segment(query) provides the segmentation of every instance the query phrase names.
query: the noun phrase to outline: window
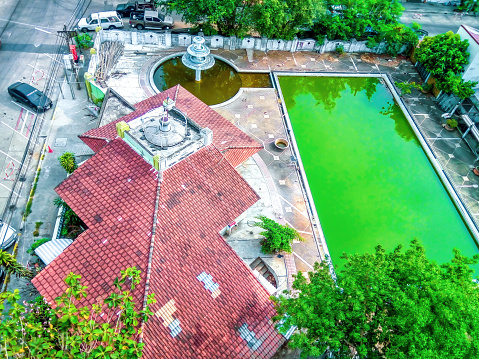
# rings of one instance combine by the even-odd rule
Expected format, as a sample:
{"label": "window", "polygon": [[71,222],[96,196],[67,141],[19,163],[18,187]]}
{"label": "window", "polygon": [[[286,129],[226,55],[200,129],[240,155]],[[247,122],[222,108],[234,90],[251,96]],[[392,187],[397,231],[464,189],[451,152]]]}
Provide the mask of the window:
{"label": "window", "polygon": [[107,23],[110,21],[108,19],[104,18],[102,18],[101,21],[101,23]]}
{"label": "window", "polygon": [[152,21],[152,17],[146,16],[145,19],[145,21]]}
{"label": "window", "polygon": [[91,25],[95,25],[98,24],[98,20],[96,19],[92,20],[90,23]]}
{"label": "window", "polygon": [[159,19],[155,17],[153,17],[152,20],[156,22],[160,22],[160,19]]}

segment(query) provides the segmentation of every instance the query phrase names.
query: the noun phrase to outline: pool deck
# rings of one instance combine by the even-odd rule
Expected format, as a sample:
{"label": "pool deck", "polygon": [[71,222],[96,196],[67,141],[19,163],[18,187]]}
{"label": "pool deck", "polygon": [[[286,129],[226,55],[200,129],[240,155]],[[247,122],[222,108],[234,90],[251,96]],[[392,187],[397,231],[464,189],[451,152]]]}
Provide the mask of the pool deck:
{"label": "pool deck", "polygon": [[[258,230],[250,227],[247,223],[260,213],[275,217],[279,221],[290,225],[299,231],[307,241],[293,244],[293,254],[285,257],[267,256],[268,264],[276,270],[283,289],[285,284],[290,285],[291,277],[297,270],[304,271],[311,270],[314,263],[324,257],[324,249],[320,241],[315,240],[298,169],[291,157],[290,149],[279,151],[273,145],[274,140],[286,135],[276,89],[243,89],[231,100],[212,108],[264,145],[264,149],[237,168],[263,199],[249,210],[235,233],[227,240],[246,262],[251,262],[260,255]],[[240,71],[277,72],[281,71],[360,74],[389,74],[394,82],[422,82],[414,66],[408,58],[400,57],[393,59],[387,56],[370,54],[347,54],[339,55],[334,53],[320,54],[309,52],[292,53],[283,51],[271,51],[267,53],[258,51],[212,49],[212,54],[228,61]],[[442,126],[445,122],[433,96],[413,89],[412,93],[402,97],[413,120],[452,184],[475,224],[479,225],[479,178],[472,173],[475,157],[457,132],[448,132]],[[107,80],[107,84],[115,89],[132,104],[152,95],[148,85],[148,70],[153,63],[177,53],[184,52],[186,48],[162,49],[129,45],[113,70],[125,73],[121,77]],[[289,282],[284,281],[286,274]]]}

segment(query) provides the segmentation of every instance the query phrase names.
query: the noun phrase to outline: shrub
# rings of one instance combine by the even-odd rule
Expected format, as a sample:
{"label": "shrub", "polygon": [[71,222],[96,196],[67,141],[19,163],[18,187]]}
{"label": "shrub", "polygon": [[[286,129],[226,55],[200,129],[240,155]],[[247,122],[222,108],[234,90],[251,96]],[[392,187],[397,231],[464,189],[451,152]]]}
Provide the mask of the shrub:
{"label": "shrub", "polygon": [[70,174],[74,172],[74,170],[76,170],[78,166],[76,162],[75,155],[74,153],[69,152],[65,152],[58,158],[61,165],[65,170],[68,174]]}
{"label": "shrub", "polygon": [[51,239],[49,238],[43,238],[35,241],[27,251],[27,253],[31,254],[32,255],[34,254],[34,250],[40,246],[41,245],[47,242],[51,241]]}
{"label": "shrub", "polygon": [[457,128],[458,124],[457,120],[456,120],[452,118],[451,118],[447,120],[447,125],[452,128]]}
{"label": "shrub", "polygon": [[335,50],[336,52],[336,53],[340,54],[344,54],[345,50],[344,52],[344,45],[340,44],[341,45],[337,45]]}
{"label": "shrub", "polygon": [[303,241],[303,239],[296,230],[286,225],[282,225],[267,217],[263,216],[259,216],[258,218],[261,222],[254,224],[266,231],[259,233],[265,237],[261,240],[262,252],[266,254],[282,251],[290,253],[292,252],[291,246],[294,239]]}
{"label": "shrub", "polygon": [[43,225],[43,222],[41,221],[37,221],[39,222],[35,222],[35,228],[38,229],[42,226],[40,225]]}
{"label": "shrub", "polygon": [[94,42],[93,44],[92,38],[89,34],[85,33],[81,33],[83,34],[80,34],[75,37],[75,41],[77,44],[81,49],[85,49],[93,46]]}
{"label": "shrub", "polygon": [[39,235],[39,231],[38,230],[34,230],[33,232],[33,236],[36,237],[40,236]]}

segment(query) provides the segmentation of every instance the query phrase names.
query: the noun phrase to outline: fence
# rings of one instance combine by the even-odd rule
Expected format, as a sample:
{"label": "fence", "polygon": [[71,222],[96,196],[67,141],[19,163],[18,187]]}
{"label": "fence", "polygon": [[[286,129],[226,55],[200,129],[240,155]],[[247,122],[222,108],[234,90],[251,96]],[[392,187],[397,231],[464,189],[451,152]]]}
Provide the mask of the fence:
{"label": "fence", "polygon": [[[263,37],[252,37],[238,38],[234,36],[227,37],[215,35],[216,36],[204,36],[205,44],[212,49],[226,49],[230,50],[243,49],[252,49],[262,51],[278,50],[294,52],[301,51],[314,51],[321,53],[335,51],[338,46],[342,46],[345,53],[360,52],[371,52],[380,54],[385,52],[386,48],[386,43],[382,42],[374,48],[368,48],[365,41],[359,41],[352,39],[349,41],[337,40],[331,41],[325,38],[323,44],[314,39],[300,39],[296,38],[292,40],[270,39]],[[170,30],[161,33],[151,32],[136,32],[128,31],[110,30],[108,31],[100,31],[95,41],[95,45],[102,43],[106,41],[118,41],[125,44],[136,45],[148,45],[157,46],[161,48],[180,47],[186,47],[190,45],[194,36],[186,33],[182,34],[172,34]],[[407,50],[407,46],[403,46],[399,54]]]}

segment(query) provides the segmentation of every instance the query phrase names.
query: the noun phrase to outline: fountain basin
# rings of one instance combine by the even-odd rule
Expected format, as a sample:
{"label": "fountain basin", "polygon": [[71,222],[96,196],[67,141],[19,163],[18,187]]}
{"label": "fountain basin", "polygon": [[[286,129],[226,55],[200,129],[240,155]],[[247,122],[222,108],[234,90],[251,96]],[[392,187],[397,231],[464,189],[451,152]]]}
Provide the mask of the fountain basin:
{"label": "fountain basin", "polygon": [[236,95],[241,87],[264,88],[271,88],[272,86],[268,73],[247,73],[239,72],[230,65],[216,56],[214,66],[208,69],[201,71],[201,81],[195,81],[195,70],[185,66],[182,61],[182,54],[178,54],[178,56],[159,62],[152,67],[152,85],[158,93],[179,84],[208,105],[215,105],[226,101]]}

